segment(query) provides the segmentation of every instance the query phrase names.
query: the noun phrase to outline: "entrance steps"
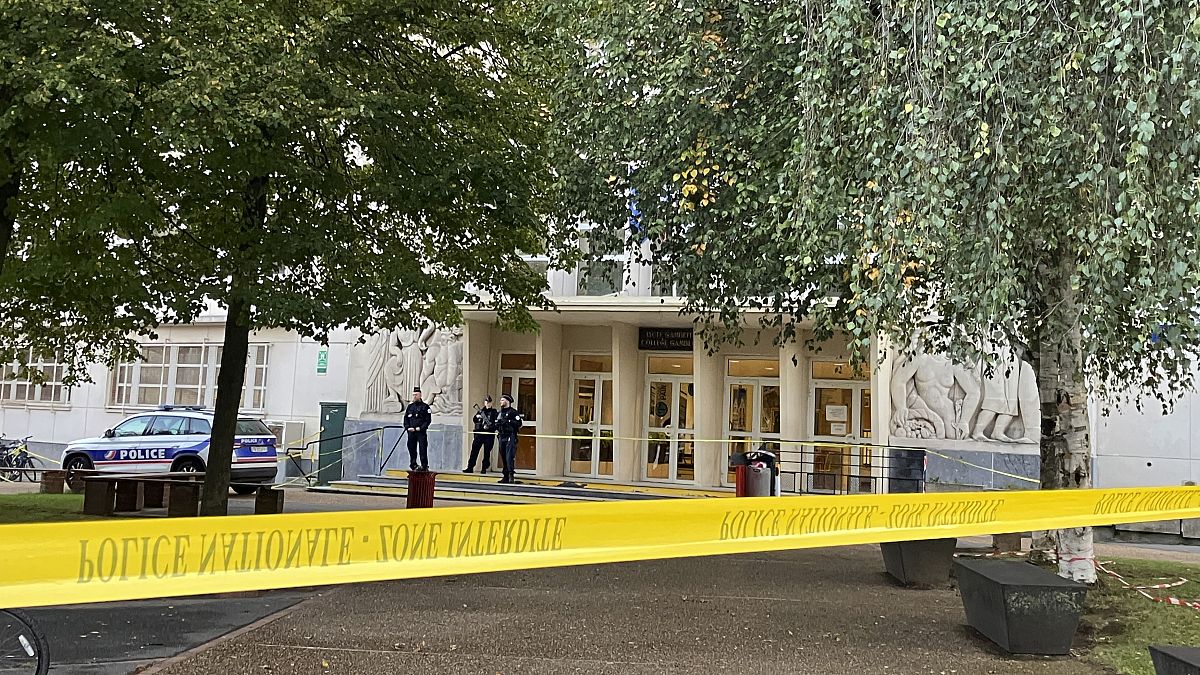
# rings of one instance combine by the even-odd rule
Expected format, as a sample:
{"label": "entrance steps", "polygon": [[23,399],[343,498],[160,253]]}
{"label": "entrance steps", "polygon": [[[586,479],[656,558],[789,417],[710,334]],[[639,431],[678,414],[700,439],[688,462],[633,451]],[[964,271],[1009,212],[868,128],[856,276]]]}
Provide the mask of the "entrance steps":
{"label": "entrance steps", "polygon": [[[434,498],[440,499],[494,503],[544,503],[582,501],[616,501],[681,498],[733,497],[731,490],[713,490],[663,485],[629,484],[584,480],[569,478],[538,478],[517,476],[517,484],[498,484],[499,474],[470,474],[454,472],[438,473]],[[310,488],[317,491],[402,496],[408,495],[407,472],[402,470],[387,470],[383,475],[360,475],[354,480],[333,481],[328,487]]]}

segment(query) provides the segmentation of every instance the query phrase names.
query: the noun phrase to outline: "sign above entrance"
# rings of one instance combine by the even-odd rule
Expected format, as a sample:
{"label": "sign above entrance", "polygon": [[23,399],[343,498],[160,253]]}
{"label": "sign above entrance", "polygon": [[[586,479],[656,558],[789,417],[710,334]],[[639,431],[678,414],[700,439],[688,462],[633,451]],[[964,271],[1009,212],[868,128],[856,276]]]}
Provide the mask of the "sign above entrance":
{"label": "sign above entrance", "polygon": [[639,349],[649,351],[693,351],[693,328],[657,328],[639,327]]}

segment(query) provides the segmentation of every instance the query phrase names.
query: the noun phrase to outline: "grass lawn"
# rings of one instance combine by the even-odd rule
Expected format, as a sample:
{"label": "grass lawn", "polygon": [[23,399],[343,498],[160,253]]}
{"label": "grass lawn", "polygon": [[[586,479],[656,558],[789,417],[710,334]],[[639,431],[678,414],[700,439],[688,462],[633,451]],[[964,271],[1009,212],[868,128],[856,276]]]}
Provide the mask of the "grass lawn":
{"label": "grass lawn", "polygon": [[79,520],[94,520],[98,517],[82,515],[83,494],[55,494],[23,493],[0,495],[0,524],[53,522]]}
{"label": "grass lawn", "polygon": [[[1089,658],[1124,675],[1153,675],[1154,671],[1147,649],[1148,644],[1162,644],[1192,646],[1200,645],[1200,610],[1151,601],[1135,591],[1126,589],[1113,577],[1100,573],[1100,585],[1088,593],[1088,609],[1084,621],[1090,629],[1093,643]],[[1148,593],[1157,597],[1173,596],[1186,600],[1200,600],[1200,565],[1177,562],[1118,559],[1106,568],[1121,575],[1134,586],[1174,582],[1183,577],[1190,581],[1182,586],[1166,589],[1147,589]]]}

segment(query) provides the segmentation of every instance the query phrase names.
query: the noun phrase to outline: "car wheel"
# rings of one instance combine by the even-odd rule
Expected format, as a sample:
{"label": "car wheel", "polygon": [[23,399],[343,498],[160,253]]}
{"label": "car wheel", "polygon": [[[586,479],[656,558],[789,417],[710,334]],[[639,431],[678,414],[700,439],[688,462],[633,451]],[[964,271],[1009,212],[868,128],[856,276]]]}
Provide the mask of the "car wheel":
{"label": "car wheel", "polygon": [[201,473],[205,471],[205,466],[203,461],[198,457],[193,455],[180,458],[176,460],[171,469],[172,472],[195,473]]}
{"label": "car wheel", "polygon": [[254,493],[259,489],[260,485],[236,484],[231,486],[234,492],[239,495],[249,495]]}
{"label": "car wheel", "polygon": [[66,473],[65,482],[70,489],[77,492],[82,490],[84,486],[83,476],[85,472],[93,470],[94,466],[90,458],[85,455],[73,455],[66,460],[63,464],[63,469]]}

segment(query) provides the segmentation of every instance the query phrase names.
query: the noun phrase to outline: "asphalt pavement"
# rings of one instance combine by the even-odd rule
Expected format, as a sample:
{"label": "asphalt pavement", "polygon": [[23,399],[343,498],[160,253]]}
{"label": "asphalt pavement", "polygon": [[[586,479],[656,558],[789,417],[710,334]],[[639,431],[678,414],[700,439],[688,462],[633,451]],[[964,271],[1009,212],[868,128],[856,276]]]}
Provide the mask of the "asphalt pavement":
{"label": "asphalt pavement", "polygon": [[900,588],[886,579],[878,546],[856,546],[771,553],[587,566],[351,585],[328,590],[275,619],[164,667],[163,675],[223,675],[277,673],[347,675],[495,673],[638,675],[655,673],[974,674],[978,673],[1092,675],[1106,671],[1079,658],[1009,658],[966,627],[960,598],[953,589],[919,590]]}
{"label": "asphalt pavement", "polygon": [[209,596],[52,607],[25,610],[47,636],[52,664],[51,672],[93,675],[124,675],[139,668],[199,646],[289,607],[314,594],[312,590],[288,590],[258,594],[248,597],[217,597]]}

